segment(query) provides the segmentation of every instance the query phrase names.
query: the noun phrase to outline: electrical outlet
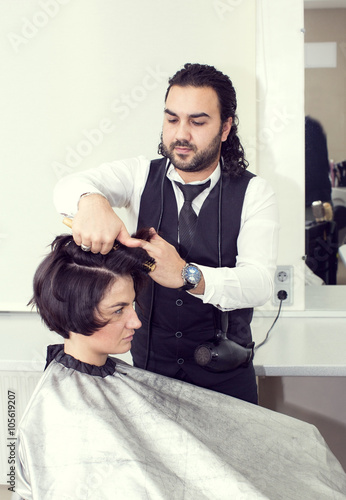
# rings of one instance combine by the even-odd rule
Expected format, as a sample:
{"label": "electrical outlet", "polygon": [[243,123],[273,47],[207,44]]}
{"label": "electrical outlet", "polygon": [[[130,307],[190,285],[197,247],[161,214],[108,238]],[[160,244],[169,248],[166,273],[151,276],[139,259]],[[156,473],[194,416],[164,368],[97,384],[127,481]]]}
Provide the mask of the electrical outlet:
{"label": "electrical outlet", "polygon": [[277,266],[275,274],[274,283],[274,291],[273,302],[276,306],[280,304],[280,299],[278,298],[278,294],[281,290],[287,293],[287,299],[283,300],[283,304],[288,305],[293,305],[293,266],[289,265],[286,266]]}

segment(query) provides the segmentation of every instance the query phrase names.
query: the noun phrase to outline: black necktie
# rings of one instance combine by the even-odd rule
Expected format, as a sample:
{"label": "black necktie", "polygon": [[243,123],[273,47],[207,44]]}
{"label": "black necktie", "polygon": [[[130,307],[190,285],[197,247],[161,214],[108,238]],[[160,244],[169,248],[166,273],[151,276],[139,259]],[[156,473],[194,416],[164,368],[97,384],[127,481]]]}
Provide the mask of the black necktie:
{"label": "black necktie", "polygon": [[181,255],[185,257],[191,247],[198,217],[192,207],[192,201],[205,189],[210,186],[210,180],[205,183],[197,185],[183,184],[176,182],[175,183],[181,190],[184,196],[184,202],[179,215],[179,236]]}

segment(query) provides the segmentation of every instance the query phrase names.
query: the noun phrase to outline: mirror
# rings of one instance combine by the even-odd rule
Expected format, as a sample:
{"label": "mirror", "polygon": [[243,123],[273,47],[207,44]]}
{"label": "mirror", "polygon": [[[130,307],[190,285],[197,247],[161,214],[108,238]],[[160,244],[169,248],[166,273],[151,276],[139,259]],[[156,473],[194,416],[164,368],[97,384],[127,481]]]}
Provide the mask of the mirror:
{"label": "mirror", "polygon": [[[346,184],[342,186],[335,175],[340,171],[334,166],[346,160],[346,44],[346,0],[304,0],[305,15],[305,115],[316,120],[306,119],[306,201],[310,197],[323,202],[333,201],[334,216],[332,222],[322,221],[316,223],[316,218],[328,216],[328,206],[315,205],[314,210],[306,208],[306,221],[314,221],[313,225],[306,223],[306,245],[312,255],[307,261],[312,270],[328,284],[346,285],[346,267],[337,249],[346,239]],[[322,184],[322,189],[317,186],[319,180]],[[329,182],[329,197],[331,192],[331,200],[328,196],[328,180]],[[309,193],[314,189],[314,196]],[[317,173],[316,165],[320,166]],[[328,159],[331,165],[329,170]],[[315,284],[321,284],[316,280]]]}

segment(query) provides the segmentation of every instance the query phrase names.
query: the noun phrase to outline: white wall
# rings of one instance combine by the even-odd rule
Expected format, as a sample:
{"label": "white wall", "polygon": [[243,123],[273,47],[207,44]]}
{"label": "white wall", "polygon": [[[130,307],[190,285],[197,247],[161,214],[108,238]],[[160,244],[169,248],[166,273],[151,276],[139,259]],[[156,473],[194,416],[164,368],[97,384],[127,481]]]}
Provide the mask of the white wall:
{"label": "white wall", "polygon": [[[281,227],[278,265],[293,265],[295,274],[294,279],[293,305],[284,308],[294,310],[303,310],[305,305],[304,264],[302,257],[305,253],[305,238],[304,229],[305,221],[304,188],[305,184],[304,171],[304,33],[303,0],[280,1],[268,0],[257,0],[257,114],[258,118],[257,133],[257,158],[258,174],[270,180],[276,193],[279,205]],[[263,308],[268,308],[268,304]]]}
{"label": "white wall", "polygon": [[[0,187],[0,276],[0,310],[24,310],[31,293],[32,276],[54,235],[66,231],[52,205],[52,190],[58,178],[71,172],[85,169],[103,162],[142,154],[150,158],[156,158],[161,129],[162,114],[168,78],[187,62],[211,63],[231,76],[237,91],[241,121],[240,133],[244,142],[256,135],[255,0],[230,1],[214,0],[83,0],[18,0],[0,3],[1,57],[2,69],[0,102],[1,108],[0,130],[2,139],[0,147],[2,176]],[[252,165],[255,170],[255,154]]]}

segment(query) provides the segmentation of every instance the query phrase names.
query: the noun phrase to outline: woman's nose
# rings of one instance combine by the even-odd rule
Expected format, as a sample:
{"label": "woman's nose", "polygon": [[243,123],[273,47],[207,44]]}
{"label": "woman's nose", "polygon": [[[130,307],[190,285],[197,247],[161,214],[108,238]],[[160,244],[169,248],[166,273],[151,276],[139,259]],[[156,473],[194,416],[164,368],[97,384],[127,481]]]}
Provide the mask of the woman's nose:
{"label": "woman's nose", "polygon": [[142,325],[142,324],[138,317],[138,316],[134,309],[132,314],[131,312],[131,316],[128,321],[127,326],[130,329],[137,329],[141,327]]}

